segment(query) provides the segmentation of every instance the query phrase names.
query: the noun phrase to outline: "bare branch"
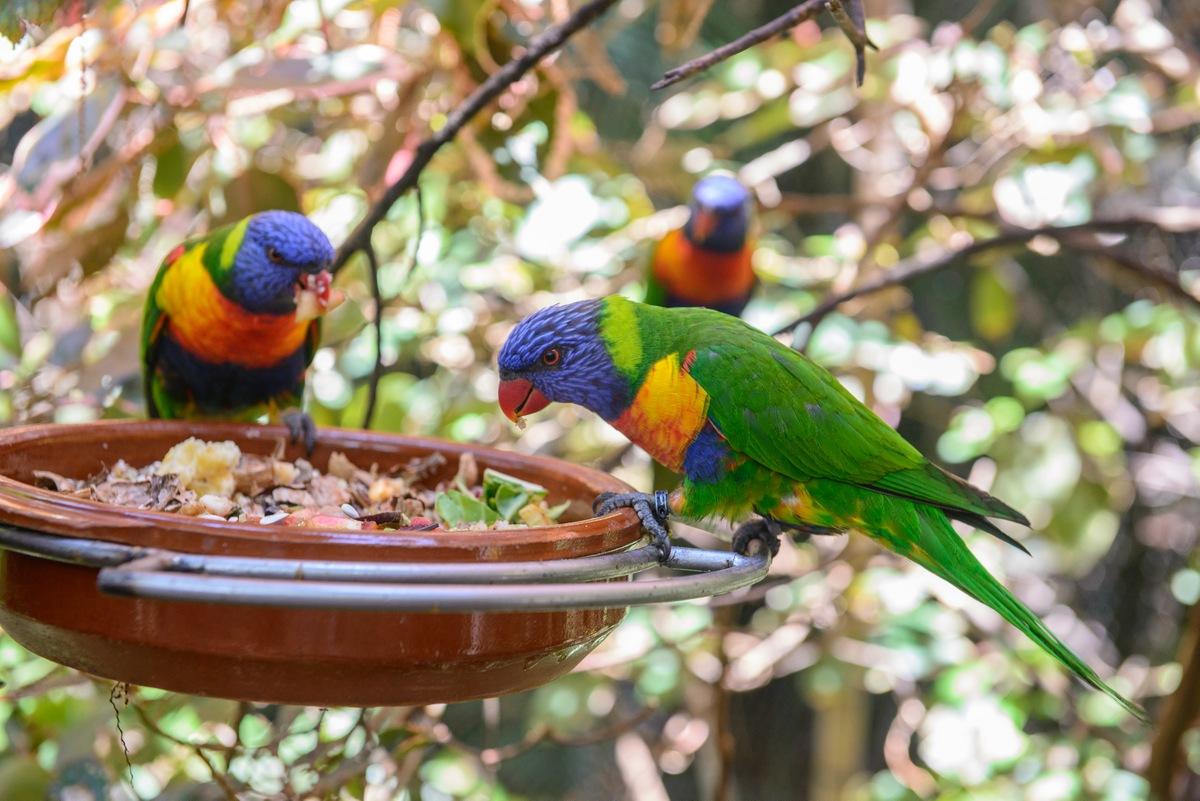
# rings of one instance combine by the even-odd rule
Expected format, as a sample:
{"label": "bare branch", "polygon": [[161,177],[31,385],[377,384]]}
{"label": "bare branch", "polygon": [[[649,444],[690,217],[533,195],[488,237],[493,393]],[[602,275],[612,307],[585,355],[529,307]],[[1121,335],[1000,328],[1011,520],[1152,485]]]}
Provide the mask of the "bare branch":
{"label": "bare branch", "polygon": [[[1200,222],[1194,215],[1180,215],[1170,209],[1156,215],[1105,220],[1101,219],[1070,226],[1046,226],[1028,229],[1009,229],[991,238],[977,240],[961,247],[907,259],[854,288],[825,300],[813,309],[775,331],[775,336],[787,333],[806,323],[814,329],[826,315],[848,301],[904,284],[916,278],[937,272],[959,261],[993,249],[1026,243],[1040,236],[1048,236],[1068,245],[1076,244],[1081,233],[1127,233],[1144,227],[1157,227],[1167,230],[1199,230]],[[1200,301],[1180,284],[1176,276],[1139,263],[1138,272],[1175,298],[1200,307]],[[1127,259],[1114,259],[1120,266],[1132,270]],[[802,349],[806,342],[797,346]]]}
{"label": "bare branch", "polygon": [[368,262],[368,275],[373,301],[375,319],[374,328],[375,359],[373,369],[369,380],[367,397],[363,420],[361,428],[370,430],[377,401],[378,389],[383,370],[382,359],[383,341],[382,330],[384,306],[378,275],[379,269],[378,258],[373,244],[368,239],[363,249]]}
{"label": "bare branch", "polygon": [[209,745],[202,743],[193,743],[170,734],[161,728],[147,713],[139,704],[129,704],[134,710],[144,727],[153,734],[192,751],[206,766],[213,781],[228,801],[239,801],[238,793],[227,775],[217,768],[206,752],[208,750],[224,750],[219,746]]}
{"label": "bare branch", "polygon": [[1177,274],[1150,264],[1122,250],[1092,242],[1073,238],[1063,240],[1066,246],[1087,252],[1112,262],[1115,266],[1161,291],[1166,295],[1200,310],[1200,298],[1181,285]]}
{"label": "bare branch", "polygon": [[[366,407],[364,413],[362,428],[370,430],[377,402],[379,384],[384,373],[382,328],[385,305],[379,283],[378,272],[378,260],[374,247],[368,239],[363,249],[368,258],[369,278],[375,313],[375,361],[369,381]],[[401,280],[399,292],[403,293],[415,271],[417,257],[425,226],[423,195],[419,182],[415,188],[417,226],[412,245],[408,253],[406,269]]]}
{"label": "bare branch", "polygon": [[441,148],[453,139],[467,123],[544,58],[560,47],[573,35],[604,13],[617,0],[592,0],[579,8],[562,24],[549,28],[531,40],[527,49],[485,80],[451,113],[442,127],[418,146],[407,169],[372,206],[365,217],[340,247],[334,262],[333,271],[337,273],[345,264],[351,255],[365,248],[375,227],[385,216],[398,199],[417,184],[422,172]]}
{"label": "bare branch", "polygon": [[1185,670],[1177,688],[1167,699],[1158,721],[1146,775],[1155,798],[1166,800],[1179,797],[1173,793],[1186,763],[1181,746],[1183,737],[1200,712],[1200,605],[1194,605],[1179,646],[1178,660]]}
{"label": "bare branch", "polygon": [[786,31],[815,16],[826,7],[826,0],[806,0],[783,15],[704,55],[666,72],[662,78],[650,86],[651,90],[663,89],[697,73],[707,70],[716,64]]}

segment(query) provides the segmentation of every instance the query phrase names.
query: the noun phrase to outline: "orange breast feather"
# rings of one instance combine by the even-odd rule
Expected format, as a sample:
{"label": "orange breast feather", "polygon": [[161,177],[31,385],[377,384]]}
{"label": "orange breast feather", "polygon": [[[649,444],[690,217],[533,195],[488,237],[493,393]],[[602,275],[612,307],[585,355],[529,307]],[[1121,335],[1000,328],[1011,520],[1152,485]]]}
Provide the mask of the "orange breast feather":
{"label": "orange breast feather", "polygon": [[681,472],[687,450],[706,422],[709,397],[681,363],[678,354],[671,354],[657,362],[652,366],[629,408],[614,422],[614,426],[666,467]]}
{"label": "orange breast feather", "polygon": [[693,245],[680,229],[670,232],[656,247],[653,258],[653,274],[668,293],[682,300],[699,305],[714,304],[749,293],[753,287],[755,278],[751,261],[753,246],[751,242],[737,252],[727,253],[704,250]]}
{"label": "orange breast feather", "polygon": [[294,314],[278,315],[249,313],[220,293],[202,262],[205,246],[201,245],[179,257],[168,269],[158,289],[157,302],[168,319],[167,329],[171,337],[193,354],[211,363],[228,363],[248,367],[270,367],[296,351],[304,343],[310,323],[296,321]]}

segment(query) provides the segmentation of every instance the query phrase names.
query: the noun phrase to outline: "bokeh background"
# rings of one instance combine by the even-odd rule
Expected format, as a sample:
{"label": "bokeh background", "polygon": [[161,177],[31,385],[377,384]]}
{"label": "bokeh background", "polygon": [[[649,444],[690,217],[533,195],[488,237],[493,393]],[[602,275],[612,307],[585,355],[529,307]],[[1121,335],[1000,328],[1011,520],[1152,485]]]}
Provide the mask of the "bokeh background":
{"label": "bokeh background", "polygon": [[[494,353],[515,321],[543,304],[618,291],[637,298],[648,246],[687,215],[682,206],[696,177],[717,168],[737,172],[757,197],[761,289],[746,318],[769,331],[892,267],[992,236],[1002,229],[1144,219],[1124,235],[1046,237],[949,261],[943,270],[847,304],[799,334],[810,354],[931,457],[1025,511],[1036,531],[1023,537],[1034,558],[972,533],[971,547],[1079,653],[1157,718],[1148,729],[1074,682],[987,609],[855,536],[784,548],[766,582],[733,598],[639,609],[572,675],[536,691],[486,702],[417,709],[325,710],[248,705],[111,686],[42,660],[0,637],[0,799],[385,799],[953,801],[1135,801],[1175,784],[1164,799],[1200,799],[1200,737],[1193,697],[1199,669],[1200,561],[1195,554],[1200,513],[1200,221],[1200,8],[1191,0],[867,1],[874,42],[864,87],[853,86],[853,50],[827,14],[662,93],[647,88],[663,71],[787,10],[776,0],[624,0],[514,86],[438,154],[422,176],[423,234],[413,194],[400,200],[374,232],[384,309],[377,315],[361,253],[337,277],[351,299],[331,316],[311,376],[311,408],[319,424],[362,426],[379,322],[383,338],[376,429],[494,444],[602,466],[642,488],[651,480],[647,458],[586,412],[548,409],[521,436],[496,411]],[[134,3],[25,1],[0,8],[0,186],[0,422],[14,424],[142,415],[136,332],[143,297],[161,259],[181,239],[266,207],[304,210],[339,243],[464,96],[534,34],[571,13],[568,0],[194,0]]]}

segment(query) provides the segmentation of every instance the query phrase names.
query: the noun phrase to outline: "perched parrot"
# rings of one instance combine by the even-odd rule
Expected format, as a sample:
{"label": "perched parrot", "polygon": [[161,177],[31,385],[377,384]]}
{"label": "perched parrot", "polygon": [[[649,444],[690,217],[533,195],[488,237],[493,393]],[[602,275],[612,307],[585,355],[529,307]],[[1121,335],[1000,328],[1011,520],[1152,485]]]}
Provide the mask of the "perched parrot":
{"label": "perched parrot", "polygon": [[175,247],[161,266],[147,296],[142,327],[142,361],[147,410],[150,417],[253,420],[264,414],[286,422],[294,440],[302,439],[310,453],[315,442],[315,428],[308,416],[292,409],[302,402],[305,374],[319,341],[319,317],[342,301],[340,291],[331,288],[330,266],[335,252],[324,233],[300,213],[268,210]]}
{"label": "perched parrot", "polygon": [[749,236],[751,198],[745,187],[732,177],[717,174],[705,177],[695,184],[690,205],[690,217],[683,227],[670,232],[655,247],[649,263],[646,302],[663,306],[704,306],[736,316],[741,314],[748,302],[756,282],[751,263],[753,244]]}
{"label": "perched parrot", "polygon": [[844,389],[834,376],[801,354],[733,317],[704,309],[654,307],[614,296],[542,309],[515,326],[500,352],[499,404],[513,422],[554,402],[574,403],[594,411],[663,464],[684,475],[684,484],[673,492],[606,494],[597,499],[597,512],[603,515],[623,506],[633,508],[665,557],[669,555],[668,515],[698,520],[721,516],[738,522],[753,513],[760,517],[738,527],[732,545],[743,554],[755,539],[775,553],[784,529],[805,536],[854,529],[915,562],[991,608],[1083,680],[1140,717],[1145,713],[1110,687],[979,563],[950,524],[954,518],[1021,547],[986,518],[1028,523],[1021,513],[930,463],[902,437]]}

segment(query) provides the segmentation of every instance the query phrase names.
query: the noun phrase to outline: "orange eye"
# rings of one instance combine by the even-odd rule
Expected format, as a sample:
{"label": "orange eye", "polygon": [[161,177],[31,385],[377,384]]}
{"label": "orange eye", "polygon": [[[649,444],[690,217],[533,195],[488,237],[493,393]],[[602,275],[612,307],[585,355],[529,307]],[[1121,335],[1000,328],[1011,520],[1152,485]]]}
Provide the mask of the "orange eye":
{"label": "orange eye", "polygon": [[561,353],[560,349],[551,347],[542,354],[542,363],[547,366],[555,366],[561,361]]}
{"label": "orange eye", "polygon": [[276,264],[281,264],[285,261],[282,255],[277,249],[273,247],[267,248],[267,256],[270,261]]}

